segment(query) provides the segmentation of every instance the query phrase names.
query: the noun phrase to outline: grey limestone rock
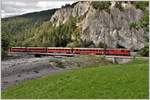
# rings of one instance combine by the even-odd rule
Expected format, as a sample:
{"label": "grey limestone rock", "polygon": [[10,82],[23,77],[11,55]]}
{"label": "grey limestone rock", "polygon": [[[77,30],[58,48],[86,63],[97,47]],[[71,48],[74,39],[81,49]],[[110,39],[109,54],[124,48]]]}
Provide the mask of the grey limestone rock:
{"label": "grey limestone rock", "polygon": [[129,49],[139,49],[143,47],[144,47],[145,41],[144,36],[145,38],[145,34],[143,29],[142,28],[136,29],[130,28],[129,24],[133,22],[139,21],[142,17],[144,13],[143,12],[142,10],[138,9],[137,9],[133,6],[130,7],[123,10],[123,11],[118,8],[112,7],[110,8],[109,12],[105,10],[101,10],[101,11],[94,9],[90,4],[90,2],[85,2],[81,1],[83,2],[77,2],[75,6],[71,7],[62,8],[57,11],[56,12],[52,17],[50,21],[53,22],[57,23],[58,26],[60,22],[64,23],[68,20],[70,16],[77,17],[81,17],[79,16],[85,15],[85,16],[81,22],[76,24],[80,25],[81,29],[80,35],[82,40],[86,40],[93,41],[94,44],[97,45],[101,42],[102,43],[104,43],[104,39],[107,46],[107,47],[111,48],[115,48],[118,46],[120,46]]}

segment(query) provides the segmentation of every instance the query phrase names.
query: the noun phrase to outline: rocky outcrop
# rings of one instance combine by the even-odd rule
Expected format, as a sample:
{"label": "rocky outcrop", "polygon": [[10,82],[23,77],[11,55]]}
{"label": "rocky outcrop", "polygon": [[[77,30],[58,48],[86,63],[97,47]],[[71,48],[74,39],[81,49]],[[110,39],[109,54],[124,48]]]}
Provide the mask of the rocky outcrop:
{"label": "rocky outcrop", "polygon": [[144,31],[142,28],[136,29],[130,27],[129,24],[133,22],[139,21],[142,17],[143,15],[143,11],[139,9],[134,8],[134,6],[130,6],[122,11],[119,8],[111,7],[109,11],[103,10],[100,11],[95,9],[91,6],[90,2],[79,2],[73,7],[71,7],[63,8],[57,11],[56,12],[52,17],[50,21],[56,23],[57,23],[58,26],[60,22],[64,23],[68,20],[70,16],[79,17],[83,15],[85,15],[85,16],[81,22],[80,20],[80,24],[78,23],[80,25],[81,29],[80,35],[82,40],[84,40],[93,41],[93,42],[96,46],[100,44],[98,43],[106,43],[107,47],[111,48],[122,47],[129,49],[136,49],[136,50],[141,48],[144,47],[145,41],[144,37],[145,37]]}
{"label": "rocky outcrop", "polygon": [[84,39],[91,41],[93,41],[97,46],[100,42],[104,43],[104,39],[105,37],[105,42],[109,48],[115,48],[118,46],[124,47],[130,49],[139,49],[143,47],[145,42],[144,37],[144,33],[143,29],[132,29],[129,27],[129,23],[137,21],[143,16],[143,12],[141,10],[133,8],[128,9],[124,11],[120,11],[118,8],[114,8],[110,10],[110,13],[109,13],[105,11],[98,11],[92,8],[91,8],[85,19],[83,20],[82,25],[82,32],[81,37],[84,41]]}
{"label": "rocky outcrop", "polygon": [[68,6],[70,7],[65,7],[61,9],[60,9],[57,11],[56,12],[52,17],[50,21],[52,22],[56,22],[56,23],[58,27],[59,23],[65,23],[70,17],[71,16],[76,17],[77,16],[81,16],[85,14],[88,10],[89,6],[90,8],[90,3],[88,2],[78,2],[74,7]]}

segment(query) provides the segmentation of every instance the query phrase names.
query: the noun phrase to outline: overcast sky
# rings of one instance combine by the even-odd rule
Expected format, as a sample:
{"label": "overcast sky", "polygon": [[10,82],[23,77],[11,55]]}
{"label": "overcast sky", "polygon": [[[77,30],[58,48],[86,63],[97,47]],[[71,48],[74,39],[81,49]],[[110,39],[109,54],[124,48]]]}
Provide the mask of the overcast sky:
{"label": "overcast sky", "polygon": [[2,0],[1,15],[2,18],[10,16],[18,15],[26,13],[38,11],[50,9],[55,8],[59,8],[63,5],[67,4],[71,4],[75,2],[76,1],[70,0],[56,0],[58,1],[54,0]]}

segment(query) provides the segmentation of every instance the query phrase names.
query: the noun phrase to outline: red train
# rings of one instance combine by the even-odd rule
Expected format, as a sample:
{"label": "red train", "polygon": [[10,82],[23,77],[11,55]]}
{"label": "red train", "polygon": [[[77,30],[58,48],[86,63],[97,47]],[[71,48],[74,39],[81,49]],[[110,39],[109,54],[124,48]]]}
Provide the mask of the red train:
{"label": "red train", "polygon": [[129,56],[130,54],[130,50],[124,49],[108,49],[104,50],[103,48],[72,48],[56,47],[13,47],[9,49],[9,52],[26,52],[39,54],[37,53],[41,54],[39,53],[60,53],[73,54],[71,53],[76,54],[93,54],[100,55],[104,54],[109,55],[120,55]]}

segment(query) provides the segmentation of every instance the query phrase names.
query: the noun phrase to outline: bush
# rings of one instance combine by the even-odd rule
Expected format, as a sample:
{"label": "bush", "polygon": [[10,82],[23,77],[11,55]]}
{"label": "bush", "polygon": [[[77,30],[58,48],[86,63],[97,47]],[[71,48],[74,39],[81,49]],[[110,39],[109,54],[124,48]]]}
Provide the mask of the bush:
{"label": "bush", "polygon": [[52,67],[65,68],[64,63],[60,60],[56,58],[57,59],[53,58],[55,59],[51,59],[50,58],[49,63]]}
{"label": "bush", "polygon": [[135,1],[137,2],[133,2],[133,4],[135,7],[144,11],[146,7],[150,6],[149,5],[149,2],[147,1]]}
{"label": "bush", "polygon": [[141,49],[140,49],[139,53],[141,56],[145,56],[148,57],[149,55],[149,46],[147,44],[146,46]]}
{"label": "bush", "polygon": [[75,42],[68,43],[67,46],[68,47],[74,48],[75,47],[81,47],[81,43],[77,41],[73,41]]}
{"label": "bush", "polygon": [[95,9],[102,10],[110,9],[108,8],[111,6],[111,2],[109,1],[94,1],[93,0],[92,5]]}
{"label": "bush", "polygon": [[107,49],[107,45],[101,42],[98,42],[100,43],[96,46],[100,48],[105,48],[106,47]]}
{"label": "bush", "polygon": [[130,29],[134,28],[132,29],[138,29],[140,26],[138,22],[133,22],[129,23],[129,25]]}
{"label": "bush", "polygon": [[86,39],[84,40],[79,41],[81,42],[81,46],[84,47],[89,47],[94,46],[94,45],[93,41],[87,40]]}

